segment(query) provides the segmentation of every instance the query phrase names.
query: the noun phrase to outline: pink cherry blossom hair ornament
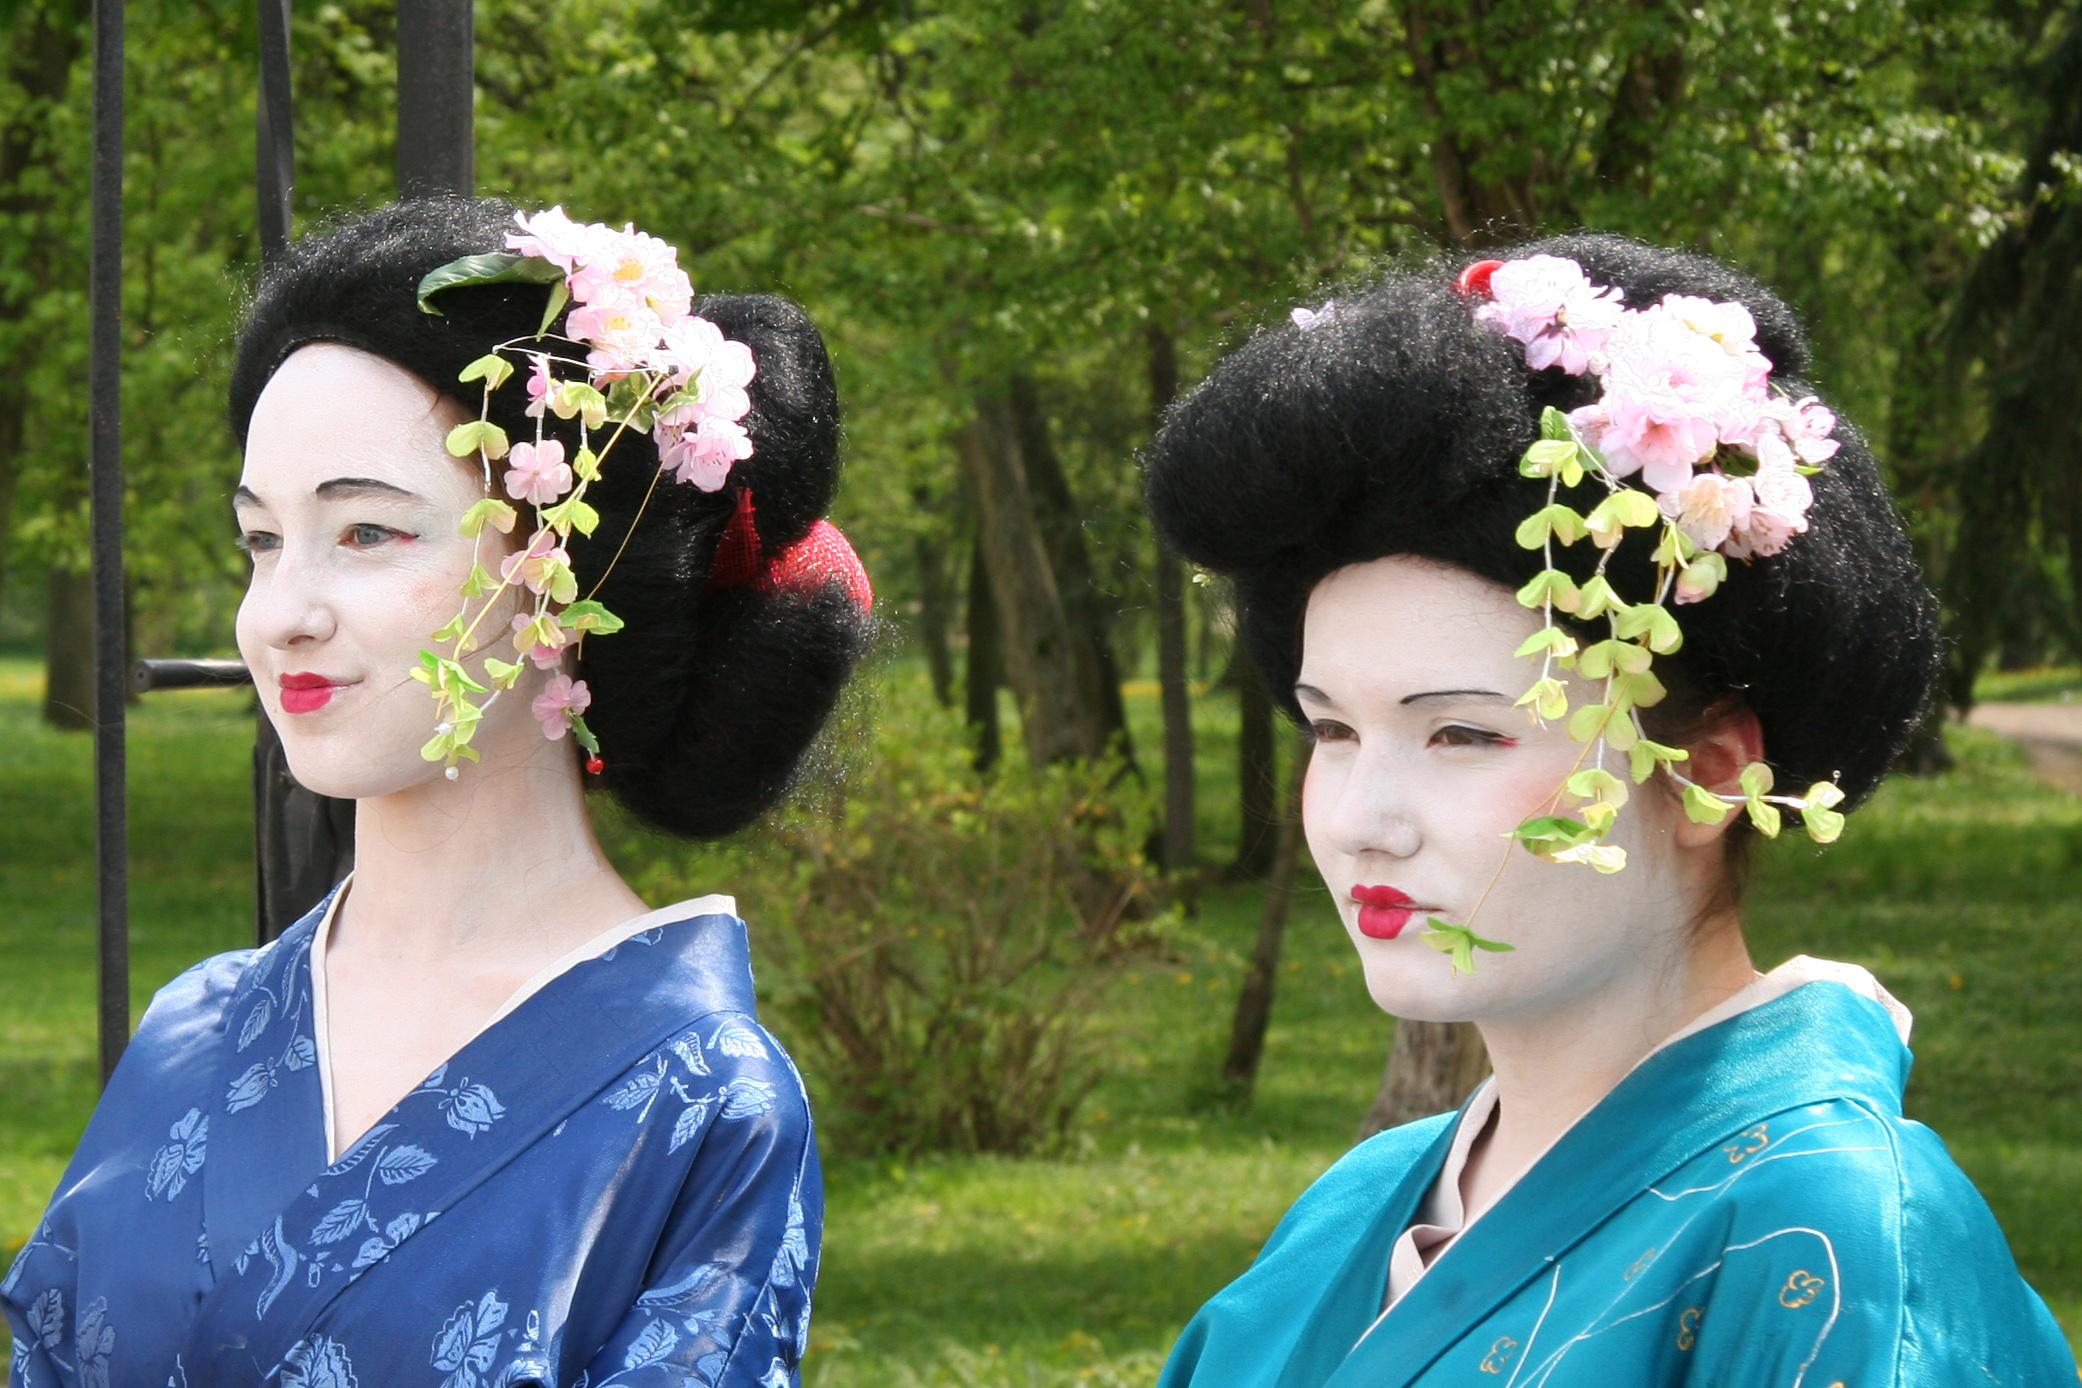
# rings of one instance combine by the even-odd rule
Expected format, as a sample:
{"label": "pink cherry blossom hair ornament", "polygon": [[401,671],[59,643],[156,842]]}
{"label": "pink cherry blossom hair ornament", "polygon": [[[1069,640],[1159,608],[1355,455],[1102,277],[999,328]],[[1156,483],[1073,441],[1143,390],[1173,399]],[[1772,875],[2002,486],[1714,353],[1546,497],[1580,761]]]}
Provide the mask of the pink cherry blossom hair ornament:
{"label": "pink cherry blossom hair ornament", "polygon": [[[417,292],[422,311],[439,315],[435,295],[462,286],[529,282],[549,286],[549,301],[534,337],[503,342],[460,372],[461,381],[482,383],[479,417],[455,428],[446,442],[452,455],[479,460],[488,493],[464,518],[462,531],[482,544],[485,529],[513,533],[521,516],[513,502],[532,508],[533,526],[521,543],[494,563],[476,562],[454,619],[433,636],[439,650],[422,651],[417,677],[429,686],[437,705],[436,733],[421,751],[455,779],[458,763],[478,757],[470,742],[487,708],[516,684],[529,662],[553,672],[531,708],[546,738],[575,737],[594,775],[606,767],[585,717],[592,691],[559,667],[590,636],[611,636],[624,622],[594,598],[615,562],[581,595],[568,548],[572,535],[591,536],[601,517],[585,499],[620,441],[633,431],[649,434],[659,459],[651,489],[665,482],[717,493],[755,449],[744,421],[758,366],[751,348],[693,312],[693,289],[670,244],[633,229],[578,223],[553,209],[516,215],[504,252],[464,256],[425,275]],[[798,541],[768,561],[754,526],[750,488],[741,487],[708,586],[742,583],[793,589],[832,579],[843,583],[864,612],[872,604],[872,589],[857,556],[837,529],[821,519]],[[521,608],[508,625],[517,661],[485,657],[486,684],[473,677],[462,662],[496,633],[479,630],[499,600],[518,594]],[[521,367],[536,438],[514,443],[491,418],[491,397]],[[549,414],[576,424],[576,452],[545,433]]]}
{"label": "pink cherry blossom hair ornament", "polygon": [[[1717,824],[1739,808],[1764,835],[1777,835],[1783,808],[1797,809],[1811,838],[1831,842],[1843,828],[1842,792],[1832,781],[1817,782],[1799,796],[1774,795],[1770,766],[1752,762],[1739,773],[1740,796],[1723,795],[1691,781],[1678,770],[1689,753],[1648,739],[1637,714],[1666,696],[1653,662],[1680,649],[1684,635],[1672,608],[1711,598],[1734,561],[1776,556],[1806,531],[1814,494],[1806,478],[1837,452],[1834,416],[1812,396],[1795,399],[1773,385],[1772,364],[1756,346],[1756,324],[1746,306],[1671,293],[1644,309],[1628,308],[1620,289],[1595,283],[1572,258],[1537,255],[1471,263],[1454,282],[1479,324],[1521,345],[1528,368],[1594,379],[1598,397],[1567,414],[1549,407],[1517,471],[1547,483],[1545,502],[1516,529],[1519,545],[1542,553],[1542,570],[1516,594],[1520,603],[1542,613],[1542,626],[1516,653],[1540,661],[1539,678],[1518,702],[1535,722],[1561,721],[1585,750],[1562,785],[1512,836],[1538,857],[1616,872],[1625,866],[1626,852],[1607,838],[1633,784],[1662,772],[1683,788],[1683,808],[1694,821]],[[1654,593],[1646,601],[1628,602],[1607,580],[1607,569],[1628,529],[1656,530]],[[1456,971],[1473,970],[1473,950],[1509,948],[1473,932],[1478,906],[1459,924],[1434,921],[1423,938],[1451,956]],[[1587,540],[1600,552],[1592,575],[1581,583],[1555,565],[1555,548]],[[1559,669],[1599,687],[1598,701],[1572,709]],[[1562,499],[1587,483],[1604,493],[1586,515]],[[1622,763],[1626,778],[1607,767],[1608,755]],[[1602,618],[1603,640],[1585,630]]]}

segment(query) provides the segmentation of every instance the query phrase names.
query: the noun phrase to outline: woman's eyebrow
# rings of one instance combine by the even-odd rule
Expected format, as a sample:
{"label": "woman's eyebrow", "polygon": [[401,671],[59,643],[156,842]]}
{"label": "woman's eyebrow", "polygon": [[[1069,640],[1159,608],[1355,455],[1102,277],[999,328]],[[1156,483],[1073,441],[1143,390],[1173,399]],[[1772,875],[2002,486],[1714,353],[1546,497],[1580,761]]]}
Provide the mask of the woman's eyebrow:
{"label": "woman's eyebrow", "polygon": [[1404,697],[1398,702],[1406,706],[1422,701],[1440,699],[1455,699],[1489,701],[1508,701],[1508,696],[1495,691],[1474,689],[1451,689],[1414,693]]}
{"label": "woman's eyebrow", "polygon": [[314,490],[314,495],[321,499],[370,494],[399,496],[415,500],[421,499],[416,493],[378,479],[355,477],[343,477],[328,480],[319,484]]}

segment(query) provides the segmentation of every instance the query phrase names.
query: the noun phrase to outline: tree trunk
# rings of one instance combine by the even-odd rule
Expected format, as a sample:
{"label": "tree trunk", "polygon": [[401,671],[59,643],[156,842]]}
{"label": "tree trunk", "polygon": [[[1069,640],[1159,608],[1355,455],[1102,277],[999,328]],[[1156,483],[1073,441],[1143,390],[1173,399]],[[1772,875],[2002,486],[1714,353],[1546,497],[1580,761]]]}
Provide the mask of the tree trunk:
{"label": "tree trunk", "polygon": [[1113,729],[1093,697],[1088,671],[1090,650],[1073,630],[1039,524],[1009,406],[1001,399],[981,400],[977,417],[956,439],[975,499],[980,546],[996,616],[1005,677],[1020,705],[1024,738],[1030,760],[1038,766],[1074,759],[1097,759],[1107,752]]}
{"label": "tree trunk", "polygon": [[93,641],[93,609],[91,576],[85,573],[53,568],[47,579],[46,682],[43,717],[54,726],[70,731],[88,731],[94,726]]}
{"label": "tree trunk", "polygon": [[[1188,640],[1182,568],[1177,556],[1159,538],[1155,550],[1159,685],[1163,724],[1165,788],[1164,867],[1173,874],[1187,873],[1197,866],[1194,745],[1188,676]],[[1178,383],[1175,344],[1171,334],[1153,323],[1147,333],[1152,432],[1160,425],[1162,414],[1176,395]]]}
{"label": "tree trunk", "polygon": [[1360,1141],[1392,1127],[1458,1107],[1488,1072],[1488,1059],[1478,1030],[1470,1023],[1443,1023],[1398,1019],[1382,1083],[1358,1130]]}
{"label": "tree trunk", "polygon": [[1132,764],[1133,756],[1121,693],[1119,666],[1111,641],[1112,607],[1097,586],[1084,533],[1084,515],[1068,485],[1035,384],[1026,373],[1013,374],[1007,399],[1013,436],[1026,481],[1029,500],[1072,635],[1077,677],[1091,716],[1103,727],[1107,741],[1118,746]]}
{"label": "tree trunk", "polygon": [[914,558],[920,574],[920,608],[919,625],[935,699],[943,707],[951,707],[953,699],[953,668],[948,636],[951,603],[940,545],[921,535],[914,541]]}
{"label": "tree trunk", "polygon": [[[0,283],[0,328],[16,346],[6,359],[0,359],[0,583],[4,583],[29,399],[22,383],[22,364],[41,344],[20,340],[18,328],[53,285],[53,260],[71,253],[41,220],[52,209],[52,180],[28,177],[55,165],[57,151],[50,120],[65,96],[72,68],[82,52],[88,7],[80,0],[43,0],[39,3],[4,7],[12,22],[0,27],[7,39],[5,82],[18,92],[0,129],[0,214],[16,260],[15,272]],[[79,282],[69,273],[62,282]]]}
{"label": "tree trunk", "polygon": [[1301,844],[1300,799],[1312,746],[1305,738],[1296,747],[1256,944],[1238,997],[1229,1049],[1223,1068],[1223,1079],[1247,1098],[1255,1082],[1272,1009],[1287,917],[1290,909]]}
{"label": "tree trunk", "polygon": [[996,763],[1002,747],[997,692],[1004,682],[1002,651],[998,620],[979,534],[972,547],[967,604],[967,648],[965,678],[965,707],[973,743],[973,760],[976,771],[986,772]]}
{"label": "tree trunk", "polygon": [[1254,663],[1241,651],[1232,663],[1239,705],[1238,769],[1241,830],[1237,852],[1227,875],[1234,881],[1262,878],[1273,868],[1280,824],[1277,817],[1273,706]]}

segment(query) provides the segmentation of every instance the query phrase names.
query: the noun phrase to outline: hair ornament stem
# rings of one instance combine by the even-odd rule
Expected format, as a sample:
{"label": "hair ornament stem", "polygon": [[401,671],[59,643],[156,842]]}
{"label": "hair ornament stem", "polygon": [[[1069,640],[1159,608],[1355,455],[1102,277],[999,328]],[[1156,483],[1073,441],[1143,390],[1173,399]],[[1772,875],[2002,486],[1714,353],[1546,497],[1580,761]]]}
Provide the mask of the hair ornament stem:
{"label": "hair ornament stem", "polygon": [[[1837,451],[1834,416],[1812,396],[1797,399],[1771,382],[1772,363],[1755,347],[1755,323],[1745,306],[1674,294],[1643,310],[1626,308],[1619,289],[1594,284],[1574,260],[1540,254],[1515,261],[1477,260],[1455,280],[1478,322],[1522,344],[1530,368],[1594,377],[1602,388],[1596,402],[1566,414],[1548,407],[1518,469],[1522,476],[1547,480],[1546,502],[1519,526],[1517,543],[1542,555],[1542,570],[1517,593],[1518,602],[1541,613],[1542,626],[1515,654],[1540,660],[1537,678],[1517,703],[1537,725],[1561,721],[1584,749],[1541,811],[1507,836],[1537,857],[1611,873],[1625,869],[1626,851],[1608,839],[1633,785],[1662,772],[1681,788],[1685,812],[1697,823],[1718,823],[1740,809],[1767,838],[1780,833],[1783,810],[1796,810],[1810,839],[1829,844],[1843,831],[1842,789],[1821,781],[1799,796],[1774,794],[1771,767],[1755,761],[1739,771],[1740,797],[1715,792],[1676,771],[1689,753],[1648,739],[1638,715],[1666,697],[1653,662],[1682,648],[1683,632],[1674,608],[1709,599],[1729,575],[1728,562],[1774,556],[1806,530],[1814,493],[1806,480]],[[1610,585],[1606,570],[1628,530],[1658,530],[1653,597],[1631,604]],[[1509,858],[1507,854],[1465,923],[1431,922],[1420,938],[1448,955],[1452,972],[1474,972],[1473,951],[1510,948],[1477,936],[1473,925]],[[1580,585],[1556,566],[1554,548],[1585,540],[1600,551],[1591,577]],[[1601,683],[1600,702],[1572,709],[1558,668]],[[1560,499],[1588,480],[1606,493],[1586,516]],[[1607,635],[1587,644],[1557,622],[1557,611],[1583,624],[1603,617]],[[1604,769],[1606,750],[1627,755],[1627,778]]]}

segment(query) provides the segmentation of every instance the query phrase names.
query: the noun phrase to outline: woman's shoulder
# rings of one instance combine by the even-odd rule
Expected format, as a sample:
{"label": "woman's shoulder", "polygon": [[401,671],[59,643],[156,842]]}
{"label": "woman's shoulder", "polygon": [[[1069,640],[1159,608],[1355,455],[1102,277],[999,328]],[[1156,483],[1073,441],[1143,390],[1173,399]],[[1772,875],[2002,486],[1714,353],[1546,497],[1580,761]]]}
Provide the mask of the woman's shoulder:
{"label": "woman's shoulder", "polygon": [[1445,1113],[1388,1129],[1360,1142],[1311,1183],[1281,1220],[1259,1254],[1260,1262],[1272,1257],[1283,1247],[1311,1248],[1325,1241],[1350,1243],[1360,1235],[1378,1212],[1388,1193],[1398,1188],[1457,1119],[1458,1113]]}

